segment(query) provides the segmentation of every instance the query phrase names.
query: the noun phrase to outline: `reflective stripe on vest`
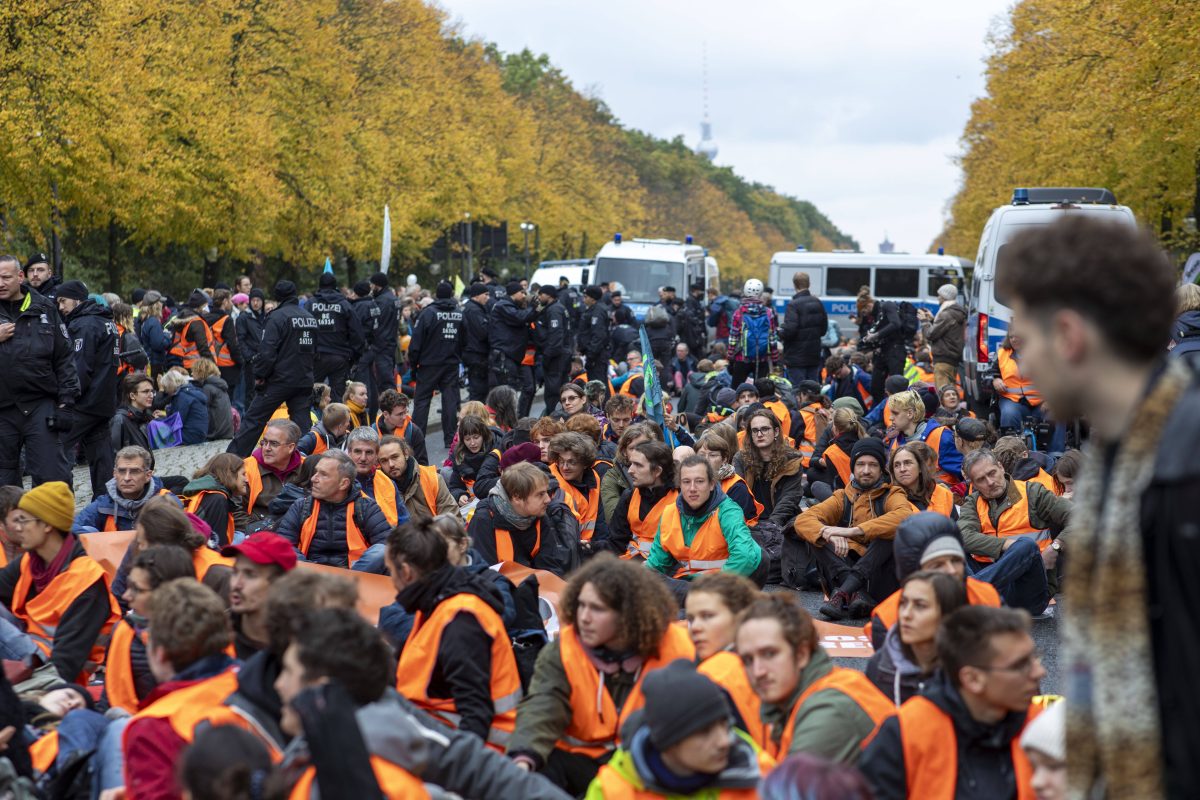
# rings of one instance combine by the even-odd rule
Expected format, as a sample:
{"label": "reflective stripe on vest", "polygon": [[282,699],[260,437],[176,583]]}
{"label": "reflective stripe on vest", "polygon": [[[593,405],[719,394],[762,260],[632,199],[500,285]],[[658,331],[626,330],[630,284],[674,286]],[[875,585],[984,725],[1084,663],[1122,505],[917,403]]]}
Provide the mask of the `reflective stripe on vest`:
{"label": "reflective stripe on vest", "polygon": [[224,327],[232,318],[228,313],[215,322],[210,329],[212,334],[210,341],[215,363],[219,367],[230,367],[235,366],[228,343],[223,335]]}
{"label": "reflective stripe on vest", "polygon": [[1022,376],[1018,362],[1019,356],[1015,356],[1010,348],[999,347],[997,351],[997,360],[1001,380],[1008,390],[1000,393],[1005,398],[1018,403],[1023,399],[1027,401],[1031,407],[1036,408],[1042,404],[1042,399],[1039,392],[1034,388],[1032,382]]}
{"label": "reflective stripe on vest", "polygon": [[401,654],[396,673],[396,687],[399,692],[419,707],[455,728],[459,726],[461,718],[453,698],[437,698],[429,696],[429,686],[434,676],[443,630],[461,613],[472,615],[491,641],[490,695],[493,708],[493,716],[487,739],[489,745],[502,751],[507,744],[515,725],[517,705],[523,696],[511,641],[503,622],[494,609],[482,599],[472,594],[459,593],[441,601],[428,617],[418,611]]}
{"label": "reflective stripe on vest", "polygon": [[838,444],[834,443],[828,446],[824,452],[823,456],[828,464],[834,468],[844,487],[849,486],[852,478],[849,455]]}
{"label": "reflective stripe on vest", "polygon": [[85,554],[72,559],[63,571],[54,577],[43,591],[30,600],[29,595],[33,582],[30,558],[27,554],[21,561],[18,580],[13,591],[11,609],[13,614],[25,623],[27,634],[41,651],[43,661],[50,662],[55,636],[64,615],[79,596],[98,582],[102,582],[109,602],[110,613],[89,653],[80,682],[85,686],[88,676],[104,661],[106,648],[113,626],[121,617],[120,610],[111,592],[109,579],[101,565]]}
{"label": "reflective stripe on vest", "polygon": [[114,628],[105,663],[105,693],[110,706],[124,709],[132,714],[137,712],[140,702],[136,689],[132,666],[132,648],[135,637],[140,637],[144,646],[146,642],[145,633],[139,634],[127,620],[121,620]]}
{"label": "reflective stripe on vest", "polygon": [[671,504],[661,515],[659,541],[661,546],[679,565],[674,578],[681,578],[703,572],[719,570],[724,567],[729,555],[727,542],[721,529],[717,511],[713,509],[700,525],[690,545],[685,544],[681,516],[677,504]]}
{"label": "reflective stripe on vest", "polygon": [[630,714],[643,706],[642,684],[646,674],[663,667],[680,658],[694,660],[694,647],[685,629],[678,625],[669,625],[660,643],[658,654],[644,662],[619,713],[601,675],[592,664],[572,625],[562,627],[559,641],[560,657],[570,689],[571,720],[555,747],[596,758],[612,750],[619,742],[619,730]]}
{"label": "reflective stripe on vest", "polygon": [[721,485],[724,492],[728,495],[730,488],[737,483],[741,483],[746,486],[746,489],[754,505],[756,512],[754,517],[746,519],[748,527],[756,525],[765,507],[754,497],[753,492],[741,476],[735,474],[727,478],[722,480]]}
{"label": "reflective stripe on vest", "polygon": [[626,560],[640,554],[641,558],[648,558],[664,509],[669,505],[674,505],[679,490],[670,490],[651,508],[644,519],[637,516],[641,507],[640,488],[633,488],[627,512],[627,520],[633,534],[625,552],[620,556]]}
{"label": "reflective stripe on vest", "polygon": [[417,469],[422,491],[431,516],[437,516],[437,500],[439,493],[439,482],[440,478],[437,466],[422,466],[418,465]]}
{"label": "reflective stripe on vest", "polygon": [[[958,762],[957,733],[952,719],[930,700],[917,695],[908,701],[899,710],[899,725],[908,797],[930,800],[953,800],[957,795]],[[1021,747],[1019,735],[1013,737],[1010,746],[1018,800],[1034,800],[1031,766]],[[1039,709],[1031,705],[1025,725],[1037,716]]]}
{"label": "reflective stripe on vest", "polygon": [[[498,562],[509,561],[515,561],[515,553],[512,536],[512,531],[508,529],[494,528],[496,553]],[[534,524],[535,540],[530,552],[530,559],[536,558],[540,550],[540,529],[541,519],[539,518]]]}
{"label": "reflective stripe on vest", "polygon": [[595,485],[585,497],[583,492],[572,485],[564,478],[556,465],[552,465],[550,469],[563,491],[568,507],[579,522],[581,530],[580,538],[585,541],[589,541],[593,536],[598,518],[600,503],[599,478],[595,470],[591,470]]}
{"label": "reflective stripe on vest", "polygon": [[[366,551],[368,544],[354,521],[354,501],[345,506],[345,519],[346,523],[345,540],[347,546],[349,563],[351,567],[362,555]],[[301,526],[299,551],[307,557],[312,542],[315,535],[321,505],[321,501],[314,499],[311,513]]]}
{"label": "reflective stripe on vest", "polygon": [[[871,615],[871,619],[863,628],[864,634],[869,638],[872,632],[872,621],[878,621],[886,631],[898,622],[901,590],[897,590],[875,606]],[[966,592],[969,605],[1000,607],[1001,601],[997,590],[990,584],[968,576],[966,582]]]}
{"label": "reflective stripe on vest", "polygon": [[745,731],[762,748],[769,742],[767,725],[761,720],[761,700],[751,686],[741,659],[733,652],[725,650],[713,654],[697,666],[697,672],[704,674],[724,689],[732,700],[745,726]]}
{"label": "reflective stripe on vest", "polygon": [[795,723],[806,700],[818,692],[829,689],[836,690],[853,700],[874,724],[874,730],[860,742],[860,749],[865,748],[878,730],[883,721],[895,713],[895,709],[890,700],[862,673],[852,669],[832,667],[830,672],[814,681],[799,695],[776,747],[773,742],[766,748],[778,761],[787,757],[794,734]]}
{"label": "reflective stripe on vest", "polygon": [[[1032,536],[1042,551],[1052,543],[1048,531],[1033,527],[1029,512],[1027,482],[1013,479],[1012,483],[1016,488],[1019,495],[1019,500],[1003,512],[998,519],[998,525],[993,525],[990,517],[988,501],[980,495],[977,499],[976,508],[982,534],[1004,538],[1014,536]],[[991,561],[990,557],[977,557],[981,561]]]}
{"label": "reflective stripe on vest", "polygon": [[[224,496],[228,499],[228,494],[219,490],[202,490],[190,498],[185,508],[185,511],[195,514],[198,510],[204,497],[210,494],[220,494]],[[225,534],[223,545],[232,543],[234,538],[235,526],[232,510],[227,515]]]}
{"label": "reflective stripe on vest", "polygon": [[203,327],[207,342],[211,345],[213,338],[212,330],[206,322],[200,317],[189,319],[186,325],[174,330],[172,346],[169,351],[170,355],[180,358],[184,368],[189,370],[200,356],[197,344],[186,336],[193,326],[197,322]]}
{"label": "reflective stripe on vest", "polygon": [[[399,766],[379,756],[370,755],[370,763],[378,785],[384,797],[388,800],[427,800],[430,795],[424,783],[418,778]],[[307,767],[289,794],[289,800],[311,800],[314,796],[316,773],[315,767]]]}
{"label": "reflective stripe on vest", "polygon": [[380,469],[376,469],[372,481],[374,500],[382,511],[385,517],[392,526],[397,526],[399,517],[397,499],[398,486]]}

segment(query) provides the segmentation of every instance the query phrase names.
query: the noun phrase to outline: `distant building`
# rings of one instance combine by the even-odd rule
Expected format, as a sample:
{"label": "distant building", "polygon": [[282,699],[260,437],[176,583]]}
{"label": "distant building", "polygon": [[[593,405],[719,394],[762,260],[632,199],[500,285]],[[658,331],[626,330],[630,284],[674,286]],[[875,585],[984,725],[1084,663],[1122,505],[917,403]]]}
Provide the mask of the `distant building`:
{"label": "distant building", "polygon": [[886,233],[885,234],[884,241],[879,244],[879,254],[893,254],[895,251],[895,244],[890,241]]}

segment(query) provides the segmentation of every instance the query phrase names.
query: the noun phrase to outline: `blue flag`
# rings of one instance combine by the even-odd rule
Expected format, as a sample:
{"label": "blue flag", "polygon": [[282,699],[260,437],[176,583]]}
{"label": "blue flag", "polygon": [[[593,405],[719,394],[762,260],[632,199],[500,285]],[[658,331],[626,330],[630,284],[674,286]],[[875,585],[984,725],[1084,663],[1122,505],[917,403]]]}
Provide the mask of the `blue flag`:
{"label": "blue flag", "polygon": [[652,350],[644,324],[639,330],[640,344],[642,355],[644,388],[642,398],[643,414],[647,420],[655,423],[662,428],[665,443],[673,448],[678,446],[678,440],[665,423],[665,405]]}
{"label": "blue flag", "polygon": [[333,274],[333,269],[331,263],[330,257],[327,256],[323,270],[324,274]]}

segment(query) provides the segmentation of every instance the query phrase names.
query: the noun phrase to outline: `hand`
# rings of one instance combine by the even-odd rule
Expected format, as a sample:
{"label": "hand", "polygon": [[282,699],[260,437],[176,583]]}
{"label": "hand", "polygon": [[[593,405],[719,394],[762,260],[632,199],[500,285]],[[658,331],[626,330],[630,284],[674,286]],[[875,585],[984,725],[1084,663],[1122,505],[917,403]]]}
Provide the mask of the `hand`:
{"label": "hand", "polygon": [[15,734],[16,730],[14,726],[8,726],[0,730],[0,752],[6,751],[10,742]]}
{"label": "hand", "polygon": [[1042,560],[1046,570],[1050,571],[1055,569],[1060,551],[1051,546],[1049,546],[1041,551]]}
{"label": "hand", "polygon": [[1008,391],[1008,387],[1004,384],[1002,380],[998,378],[993,378],[992,385],[995,392],[1001,393],[1005,393]]}
{"label": "hand", "polygon": [[75,411],[73,406],[65,404],[60,404],[56,411],[56,429],[61,432],[69,431],[72,427],[75,419]]}
{"label": "hand", "polygon": [[8,340],[15,334],[15,323],[0,323],[0,343]]}
{"label": "hand", "polygon": [[841,558],[845,558],[849,550],[849,540],[845,537],[838,535],[831,535],[827,537],[827,543],[832,547],[834,554]]}
{"label": "hand", "polygon": [[458,503],[459,507],[463,507],[469,504],[470,500],[469,495],[463,495],[458,499]]}

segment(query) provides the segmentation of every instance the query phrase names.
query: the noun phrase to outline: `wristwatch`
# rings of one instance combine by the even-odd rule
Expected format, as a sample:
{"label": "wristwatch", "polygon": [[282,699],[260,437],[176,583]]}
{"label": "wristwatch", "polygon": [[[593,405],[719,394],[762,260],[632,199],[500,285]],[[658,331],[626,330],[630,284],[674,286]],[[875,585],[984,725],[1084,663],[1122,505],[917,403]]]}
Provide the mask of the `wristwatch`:
{"label": "wristwatch", "polygon": [[1060,540],[1055,539],[1051,544],[1052,548],[1057,551],[1061,551],[1062,548]]}

